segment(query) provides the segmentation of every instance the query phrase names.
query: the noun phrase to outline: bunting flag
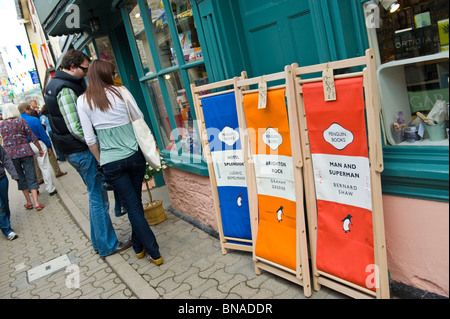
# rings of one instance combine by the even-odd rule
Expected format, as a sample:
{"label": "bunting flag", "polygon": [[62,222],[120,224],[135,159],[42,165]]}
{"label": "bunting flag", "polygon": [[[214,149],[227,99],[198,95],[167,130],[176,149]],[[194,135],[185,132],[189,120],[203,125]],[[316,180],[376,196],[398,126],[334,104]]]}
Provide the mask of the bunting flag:
{"label": "bunting flag", "polygon": [[36,44],[32,43],[29,45],[31,45],[33,53],[34,53],[37,59],[39,59],[38,51],[37,48]]}
{"label": "bunting flag", "polygon": [[21,45],[17,45],[16,47],[22,56],[23,56],[22,49],[21,50]]}

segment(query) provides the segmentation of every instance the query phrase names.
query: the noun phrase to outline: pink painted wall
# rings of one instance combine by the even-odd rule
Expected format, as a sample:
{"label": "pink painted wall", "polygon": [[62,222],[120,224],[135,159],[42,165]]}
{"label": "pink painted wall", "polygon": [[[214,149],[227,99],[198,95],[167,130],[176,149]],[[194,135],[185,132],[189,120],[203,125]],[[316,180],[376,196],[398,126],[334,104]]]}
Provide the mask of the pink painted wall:
{"label": "pink painted wall", "polygon": [[[388,265],[391,279],[417,288],[449,297],[449,204],[437,202],[398,197],[384,195],[383,199]],[[164,176],[173,208],[218,231],[211,188],[209,178],[168,167],[164,172]]]}
{"label": "pink painted wall", "polygon": [[384,195],[383,200],[388,266],[392,279],[414,287],[448,297],[449,293],[449,204],[437,202],[390,196]]}
{"label": "pink painted wall", "polygon": [[218,232],[216,215],[210,181],[209,177],[204,177],[184,171],[169,167],[163,171],[169,195],[173,208],[182,213],[197,220],[203,224],[211,227]]}

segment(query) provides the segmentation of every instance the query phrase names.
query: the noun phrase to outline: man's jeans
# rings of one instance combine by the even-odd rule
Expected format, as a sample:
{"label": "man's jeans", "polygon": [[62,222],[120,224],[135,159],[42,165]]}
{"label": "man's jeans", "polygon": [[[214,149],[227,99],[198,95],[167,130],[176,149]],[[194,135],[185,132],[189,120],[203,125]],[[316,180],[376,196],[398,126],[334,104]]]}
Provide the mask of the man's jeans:
{"label": "man's jeans", "polygon": [[102,189],[102,185],[95,179],[96,169],[98,164],[95,158],[89,150],[83,152],[75,153],[67,155],[68,162],[77,170],[87,187],[89,199],[89,208],[90,226],[91,240],[94,250],[98,251],[100,256],[106,256],[114,253],[117,248],[119,243],[110,218],[108,196],[106,191]]}
{"label": "man's jeans", "polygon": [[121,204],[125,209],[132,227],[132,243],[135,253],[140,253],[145,249],[152,259],[157,259],[161,257],[156,239],[145,217],[142,202],[142,184],[146,166],[146,162],[140,150],[131,156],[125,159],[112,162],[103,165],[103,171],[106,181],[111,184],[119,196]]}
{"label": "man's jeans", "polygon": [[6,175],[2,178],[0,178],[0,228],[2,232],[5,236],[7,236],[13,231],[10,226],[10,211],[9,206],[8,191],[9,185],[7,176]]}

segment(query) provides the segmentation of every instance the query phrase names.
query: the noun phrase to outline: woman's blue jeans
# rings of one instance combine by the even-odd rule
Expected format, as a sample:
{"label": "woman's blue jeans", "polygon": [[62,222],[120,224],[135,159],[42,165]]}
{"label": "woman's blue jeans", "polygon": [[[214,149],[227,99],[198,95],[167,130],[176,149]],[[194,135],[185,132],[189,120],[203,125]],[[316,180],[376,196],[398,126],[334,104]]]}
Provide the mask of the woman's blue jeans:
{"label": "woman's blue jeans", "polygon": [[149,254],[151,258],[156,259],[161,257],[156,239],[145,217],[142,202],[142,184],[147,162],[139,149],[136,153],[127,158],[102,165],[105,178],[113,187],[119,196],[121,204],[125,209],[132,227],[132,243],[134,251],[138,254],[144,250]]}
{"label": "woman's blue jeans", "polygon": [[7,176],[5,175],[4,177],[0,178],[0,228],[2,232],[5,236],[8,236],[13,230],[11,229],[10,222],[10,211],[9,206],[8,191],[9,185]]}
{"label": "woman's blue jeans", "polygon": [[89,208],[90,228],[91,240],[94,250],[97,250],[100,256],[107,256],[115,252],[119,244],[116,234],[113,227],[109,213],[109,205],[107,192],[102,187],[101,183],[94,177],[97,171],[98,162],[89,150],[77,153],[69,154],[66,157],[68,161],[77,171],[83,180],[87,188],[89,199]]}

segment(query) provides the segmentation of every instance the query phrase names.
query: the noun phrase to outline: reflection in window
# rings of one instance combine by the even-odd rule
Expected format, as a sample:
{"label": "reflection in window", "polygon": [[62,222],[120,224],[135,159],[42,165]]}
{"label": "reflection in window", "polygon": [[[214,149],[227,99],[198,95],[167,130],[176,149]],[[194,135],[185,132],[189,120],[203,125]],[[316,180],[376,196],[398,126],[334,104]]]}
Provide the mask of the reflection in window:
{"label": "reflection in window", "polygon": [[180,73],[181,72],[178,71],[164,75],[164,77],[168,93],[170,98],[170,102],[176,125],[179,136],[178,137],[181,144],[182,152],[186,154],[201,154],[201,151],[198,138],[194,124],[186,92],[182,84]]}
{"label": "reflection in window", "polygon": [[154,79],[146,82],[149,93],[152,105],[155,111],[156,119],[158,126],[159,134],[163,143],[163,149],[170,149],[174,143],[173,142],[173,137],[171,133],[172,129],[170,123],[168,114],[165,106],[158,79]]}
{"label": "reflection in window", "polygon": [[[376,29],[378,39],[381,63],[437,53],[442,50],[448,50],[448,0],[421,1],[413,0],[402,0],[400,10],[392,14],[387,11],[382,9],[379,11],[381,23],[380,27]],[[441,32],[440,29],[445,28],[445,20],[447,27],[447,31]]]}
{"label": "reflection in window", "polygon": [[202,50],[200,46],[198,36],[194,22],[191,6],[189,0],[171,0],[171,7],[177,28],[178,37],[183,51],[184,61],[186,62],[190,62],[203,59]]}
{"label": "reflection in window", "polygon": [[163,6],[162,1],[158,0],[147,0],[147,4],[149,9],[151,19],[153,36],[156,43],[155,43],[158,50],[158,54],[161,64],[161,68],[166,68],[178,65],[178,64],[174,48],[167,21],[166,13]]}
{"label": "reflection in window", "polygon": [[195,84],[195,86],[200,86],[205,85],[209,83],[209,81],[206,70],[204,64],[202,64],[188,69],[188,73],[189,79],[191,83]]}
{"label": "reflection in window", "polygon": [[92,41],[90,42],[89,42],[87,46],[87,50],[88,50],[92,60],[94,60],[98,59],[94,45]]}
{"label": "reflection in window", "polygon": [[95,41],[99,56],[100,59],[108,61],[112,63],[113,63],[114,67],[115,67],[114,82],[115,85],[122,85],[116,61],[113,50],[110,43],[109,39],[106,35],[105,37],[97,38],[96,37]]}
{"label": "reflection in window", "polygon": [[390,145],[429,145],[448,146],[447,130],[449,124],[447,106],[449,101],[448,86],[449,71],[448,54],[442,52],[448,50],[449,41],[448,32],[448,1],[442,0],[426,1],[402,0],[400,9],[392,14],[385,10],[379,10],[380,26],[372,33],[374,45],[378,45],[380,62],[378,73],[380,84],[380,92],[382,111],[382,118],[384,122],[387,141]]}
{"label": "reflection in window", "polygon": [[140,10],[136,0],[132,0],[127,3],[126,8],[129,13],[129,18],[132,26],[135,39],[138,50],[141,60],[144,75],[155,73],[155,67],[148,42],[148,38],[145,31]]}

